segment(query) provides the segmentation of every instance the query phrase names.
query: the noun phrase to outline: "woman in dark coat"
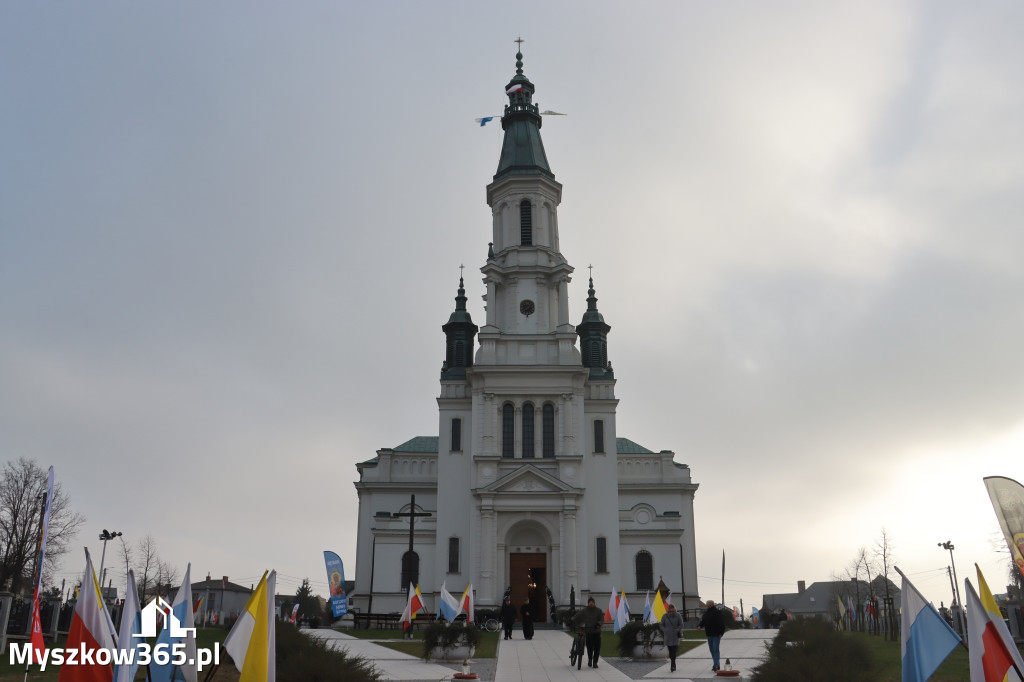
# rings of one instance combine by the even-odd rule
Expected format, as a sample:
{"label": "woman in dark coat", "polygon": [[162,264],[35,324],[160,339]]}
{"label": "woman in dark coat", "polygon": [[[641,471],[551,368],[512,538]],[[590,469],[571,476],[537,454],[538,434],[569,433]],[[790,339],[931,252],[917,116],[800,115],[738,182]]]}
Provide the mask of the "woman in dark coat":
{"label": "woman in dark coat", "polygon": [[499,618],[503,624],[504,630],[504,639],[509,641],[512,637],[512,630],[517,616],[517,612],[515,607],[512,603],[510,598],[506,598],[500,612]]}
{"label": "woman in dark coat", "polygon": [[684,622],[676,610],[674,604],[668,603],[666,613],[661,617],[660,626],[665,644],[668,650],[671,663],[670,672],[676,671],[676,660],[678,645],[684,626]]}

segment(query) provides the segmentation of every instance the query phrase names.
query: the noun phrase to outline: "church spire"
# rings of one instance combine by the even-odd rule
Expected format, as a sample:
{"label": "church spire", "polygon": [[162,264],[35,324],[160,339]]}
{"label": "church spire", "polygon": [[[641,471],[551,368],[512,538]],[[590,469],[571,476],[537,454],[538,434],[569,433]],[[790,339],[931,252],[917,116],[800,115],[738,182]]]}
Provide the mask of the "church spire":
{"label": "church spire", "polygon": [[478,327],[473,323],[470,315],[466,309],[467,298],[465,294],[463,278],[460,274],[458,293],[455,299],[456,306],[449,319],[448,323],[441,327],[446,336],[446,358],[442,366],[441,375],[441,380],[465,379],[465,368],[473,366],[474,340]]}
{"label": "church spire", "polygon": [[541,174],[554,178],[547,161],[540,133],[542,119],[537,106],[532,102],[535,87],[523,72],[523,56],[520,50],[516,55],[516,73],[505,87],[509,102],[505,107],[502,119],[502,127],[505,133],[498,169],[494,177],[495,180],[510,174]]}
{"label": "church spire", "polygon": [[607,334],[611,327],[605,323],[603,316],[597,309],[597,300],[592,275],[589,280],[588,299],[588,307],[580,324],[575,328],[579,337],[583,366],[590,368],[590,379],[614,379],[613,370],[607,359]]}

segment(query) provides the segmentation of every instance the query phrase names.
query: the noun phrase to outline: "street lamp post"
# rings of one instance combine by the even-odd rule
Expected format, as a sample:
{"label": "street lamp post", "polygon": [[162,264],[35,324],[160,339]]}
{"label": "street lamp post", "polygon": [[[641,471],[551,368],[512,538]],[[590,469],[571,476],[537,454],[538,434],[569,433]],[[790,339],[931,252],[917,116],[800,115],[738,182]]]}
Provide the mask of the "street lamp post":
{"label": "street lamp post", "polygon": [[950,540],[943,543],[937,543],[938,546],[949,551],[953,575],[954,587],[954,594],[957,604],[957,612],[959,616],[957,624],[960,634],[963,635],[965,626],[964,621],[964,617],[963,606],[960,598],[958,582],[953,555],[954,545]]}
{"label": "street lamp post", "polygon": [[[112,532],[105,529],[99,534],[99,538],[103,543],[103,550],[101,556],[101,562],[99,574],[100,580],[104,580],[103,568],[105,557],[106,542],[109,540],[115,539],[123,534],[117,531]],[[101,583],[100,587],[102,592],[103,586],[101,581]]]}

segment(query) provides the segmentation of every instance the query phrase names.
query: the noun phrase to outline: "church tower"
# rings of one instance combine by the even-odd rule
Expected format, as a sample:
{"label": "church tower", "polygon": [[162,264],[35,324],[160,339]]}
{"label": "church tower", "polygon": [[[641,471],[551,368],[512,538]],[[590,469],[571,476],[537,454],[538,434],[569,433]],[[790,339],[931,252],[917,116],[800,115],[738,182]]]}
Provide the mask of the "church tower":
{"label": "church tower", "polygon": [[593,277],[589,281],[587,306],[577,327],[571,323],[569,286],[574,270],[560,250],[558,215],[563,190],[549,164],[541,136],[543,117],[534,99],[535,85],[524,75],[522,52],[516,54],[515,74],[504,87],[508,100],[501,121],[503,137],[496,171],[485,192],[491,212],[491,231],[479,231],[480,243],[491,242],[481,270],[486,318],[478,329],[467,310],[466,282],[460,277],[454,310],[441,328],[446,341],[441,365],[437,436],[416,436],[357,465],[360,504],[356,586],[349,603],[375,614],[403,609],[408,581],[416,581],[432,605],[443,582],[453,593],[472,583],[477,608],[497,607],[508,588],[516,605],[529,598],[540,621],[550,620],[549,599],[566,606],[573,589],[580,605],[592,594],[603,604],[612,589],[625,590],[631,599],[654,587],[656,575],[672,587],[679,608],[697,603],[693,518],[694,485],[687,466],[675,462],[672,451],[655,452],[617,435],[616,379],[607,355],[610,326],[598,309]]}

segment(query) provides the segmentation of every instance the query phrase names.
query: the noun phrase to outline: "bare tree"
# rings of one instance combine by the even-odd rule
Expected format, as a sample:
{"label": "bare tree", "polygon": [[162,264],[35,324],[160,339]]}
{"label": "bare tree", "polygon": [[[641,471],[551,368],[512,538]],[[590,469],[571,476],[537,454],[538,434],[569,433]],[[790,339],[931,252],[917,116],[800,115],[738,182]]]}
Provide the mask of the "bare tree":
{"label": "bare tree", "polygon": [[890,571],[895,562],[893,540],[884,527],[875,543],[874,559],[878,564],[883,580],[885,595],[886,612],[889,626],[887,632],[895,633],[894,615],[895,607],[890,589]]}
{"label": "bare tree", "polygon": [[156,581],[157,566],[159,561],[155,539],[148,533],[142,538],[138,540],[136,548],[138,552],[135,567],[135,574],[140,600],[144,604],[147,600],[147,596],[153,588]]}
{"label": "bare tree", "polygon": [[[11,592],[20,593],[30,587],[34,570],[34,562],[39,543],[48,472],[32,460],[21,458],[5,463],[0,477],[0,588],[9,582]],[[50,577],[86,519],[71,509],[70,499],[59,483],[55,483],[53,497],[50,503],[50,516],[46,552],[43,564],[44,582],[48,582]]]}

